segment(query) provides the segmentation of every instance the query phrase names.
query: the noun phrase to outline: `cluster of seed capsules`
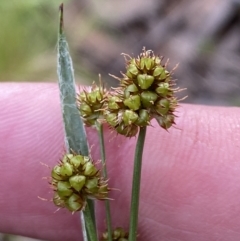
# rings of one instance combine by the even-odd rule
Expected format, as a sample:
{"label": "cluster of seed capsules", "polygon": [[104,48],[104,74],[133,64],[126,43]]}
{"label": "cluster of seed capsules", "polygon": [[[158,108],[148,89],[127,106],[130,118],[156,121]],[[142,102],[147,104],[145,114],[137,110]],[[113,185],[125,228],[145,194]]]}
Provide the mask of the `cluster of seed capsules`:
{"label": "cluster of seed capsules", "polygon": [[71,211],[74,212],[82,210],[85,207],[87,198],[94,199],[98,199],[103,200],[107,198],[109,190],[107,182],[100,175],[100,173],[91,159],[87,156],[78,155],[72,154],[66,154],[62,159],[59,164],[55,166],[52,170],[51,177],[51,183],[53,187],[54,191],[54,196],[53,201],[55,205],[62,208],[66,208]]}
{"label": "cluster of seed capsules", "polygon": [[[118,227],[114,229],[112,233],[112,240],[115,241],[128,241],[128,233],[124,231],[124,229],[120,227]],[[109,236],[108,232],[104,232],[102,236],[101,241],[107,241],[109,240]]]}
{"label": "cluster of seed capsules", "polygon": [[84,91],[79,94],[78,100],[80,113],[86,125],[93,125],[95,121],[100,119],[106,121],[110,127],[118,133],[128,137],[136,136],[140,127],[144,127],[150,125],[150,121],[155,118],[160,126],[165,129],[170,128],[174,123],[175,116],[174,111],[178,105],[178,101],[174,93],[181,90],[175,87],[175,82],[172,78],[171,74],[162,63],[162,58],[154,55],[153,51],[143,49],[143,51],[136,59],[125,54],[126,68],[126,72],[122,73],[122,77],[120,78],[113,76],[120,81],[119,87],[113,89],[109,92],[101,86],[99,87],[94,85],[90,92]]}

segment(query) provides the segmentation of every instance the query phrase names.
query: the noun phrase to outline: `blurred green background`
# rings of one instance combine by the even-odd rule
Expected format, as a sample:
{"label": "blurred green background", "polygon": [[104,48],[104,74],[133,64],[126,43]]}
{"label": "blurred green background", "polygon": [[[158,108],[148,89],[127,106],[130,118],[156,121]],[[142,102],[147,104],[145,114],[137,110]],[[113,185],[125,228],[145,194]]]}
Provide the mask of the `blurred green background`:
{"label": "blurred green background", "polygon": [[[117,81],[110,77],[109,73],[120,76],[120,71],[124,71],[124,61],[120,53],[126,53],[137,56],[145,45],[147,49],[152,49],[157,54],[165,56],[165,61],[170,57],[169,70],[179,63],[179,67],[175,72],[175,76],[178,80],[179,87],[188,87],[186,93],[189,97],[186,102],[202,104],[217,105],[240,106],[240,1],[236,0],[223,1],[219,0],[150,0],[146,1],[132,0],[101,0],[97,1],[91,0],[65,0],[64,16],[65,20],[65,30],[73,59],[76,79],[78,83],[87,84],[97,80],[99,72],[108,86],[117,86]],[[1,25],[0,40],[0,81],[23,82],[57,82],[56,66],[58,19],[58,7],[62,1],[58,0],[0,0],[0,21]],[[9,240],[9,236],[1,236],[1,240]]]}
{"label": "blurred green background", "polygon": [[54,55],[56,42],[57,24],[58,18],[57,9],[61,1],[54,0],[50,1],[26,0],[15,0],[7,1],[5,0],[0,2],[0,19],[1,23],[0,54],[0,81],[47,81],[56,77],[54,73],[55,61]]}

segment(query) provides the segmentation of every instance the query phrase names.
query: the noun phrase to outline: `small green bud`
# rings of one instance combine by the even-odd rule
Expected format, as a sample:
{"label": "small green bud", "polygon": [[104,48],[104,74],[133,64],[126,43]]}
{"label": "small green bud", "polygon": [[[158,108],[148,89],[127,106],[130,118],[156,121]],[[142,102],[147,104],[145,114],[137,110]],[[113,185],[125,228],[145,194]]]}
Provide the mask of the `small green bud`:
{"label": "small green bud", "polygon": [[79,99],[82,101],[80,102],[87,101],[87,94],[84,90],[83,92],[80,92],[79,97]]}
{"label": "small green bud", "polygon": [[141,89],[147,89],[151,86],[154,81],[154,77],[150,75],[144,74],[140,74],[137,76],[138,84],[139,85]]}
{"label": "small green bud", "polygon": [[165,80],[169,74],[169,73],[165,68],[165,72],[164,70],[159,77],[159,80]]}
{"label": "small green bud", "polygon": [[67,206],[69,210],[75,212],[73,211],[77,211],[82,210],[85,204],[86,203],[82,200],[81,200],[80,196],[76,194],[72,194],[68,199],[66,202]]}
{"label": "small green bud", "polygon": [[149,112],[145,109],[141,109],[139,112],[139,117],[135,122],[134,124],[143,127],[141,126],[146,126],[148,125],[150,121],[150,117]]}
{"label": "small green bud", "polygon": [[124,101],[124,105],[128,107],[129,107],[129,109],[133,110],[137,110],[139,109],[141,105],[140,96],[138,95],[131,95],[130,97],[125,99]]}
{"label": "small green bud", "polygon": [[158,66],[154,69],[153,74],[153,76],[156,78],[158,78],[161,74],[165,72],[165,70],[162,66]]}
{"label": "small green bud", "polygon": [[77,191],[79,192],[83,187],[86,181],[86,177],[82,175],[77,175],[70,177],[69,180],[70,185]]}
{"label": "small green bud", "polygon": [[118,123],[117,117],[117,113],[107,113],[105,116],[106,120],[110,126],[116,126]]}
{"label": "small green bud", "polygon": [[152,69],[154,65],[154,59],[147,57],[149,58],[143,57],[140,59],[140,68],[143,70],[145,68],[148,70]]}
{"label": "small green bud", "polygon": [[64,208],[62,207],[65,207],[65,200],[60,197],[57,193],[58,192],[54,193],[53,201],[56,206]]}
{"label": "small green bud", "polygon": [[73,167],[70,163],[66,162],[64,163],[63,164],[60,169],[60,174],[63,176],[71,176],[73,172]]}
{"label": "small green bud", "polygon": [[98,171],[97,169],[91,162],[87,162],[84,166],[84,170],[83,174],[87,176],[91,176],[95,175]]}
{"label": "small green bud", "polygon": [[77,156],[73,156],[71,159],[70,157],[70,163],[76,168],[80,167],[79,166],[84,164],[84,157],[81,155],[76,155]]}
{"label": "small green bud", "polygon": [[127,86],[124,92],[124,94],[125,98],[129,98],[132,93],[137,93],[138,91],[138,87],[134,84],[129,84],[131,85]]}
{"label": "small green bud", "polygon": [[89,92],[87,98],[88,96],[88,101],[93,104],[95,104],[103,99],[102,96],[101,92],[100,91],[98,87],[97,89],[91,92]]}
{"label": "small green bud", "polygon": [[126,233],[123,228],[118,227],[118,228],[115,229],[113,233],[113,235],[114,239],[123,238],[125,237]]}
{"label": "small green bud", "polygon": [[[112,240],[117,241],[128,241],[128,233],[124,231],[124,229],[120,227],[119,227],[115,229],[114,229],[112,233]],[[109,237],[109,236],[108,232],[104,232],[102,235],[102,237],[101,241],[107,241]]]}
{"label": "small green bud", "polygon": [[138,118],[138,114],[135,112],[131,110],[126,110],[123,115],[123,120],[125,124],[125,125],[129,125],[135,122]]}
{"label": "small green bud", "polygon": [[120,107],[118,103],[121,103],[122,101],[119,97],[115,96],[111,96],[108,101],[108,108],[112,110],[118,110]]}
{"label": "small green bud", "polygon": [[92,193],[96,193],[98,190],[98,178],[94,177],[96,178],[89,179],[86,181],[85,186],[88,190],[87,191],[87,192]]}
{"label": "small green bud", "polygon": [[62,160],[63,163],[68,162],[68,160],[72,158],[74,155],[72,154],[68,154],[64,155],[64,156]]}
{"label": "small green bud", "polygon": [[170,93],[172,92],[169,87],[169,84],[167,83],[160,83],[156,89],[155,88],[156,93],[157,93],[163,97],[165,97]]}
{"label": "small green bud", "polygon": [[168,110],[169,112],[170,105],[170,101],[166,99],[163,99],[159,100],[156,104],[156,110],[159,114],[163,115],[167,114]]}
{"label": "small green bud", "polygon": [[126,74],[130,79],[131,77],[131,79],[136,77],[138,75],[139,71],[135,64],[131,64],[127,66],[127,70]]}
{"label": "small green bud", "polygon": [[65,181],[59,181],[57,184],[57,191],[58,195],[62,198],[63,197],[68,197],[73,193],[73,189],[72,191],[71,186],[69,182]]}
{"label": "small green bud", "polygon": [[154,105],[154,102],[157,100],[158,96],[157,94],[151,91],[143,91],[141,94],[141,102],[144,107],[147,108]]}
{"label": "small green bud", "polygon": [[84,103],[81,103],[80,105],[80,109],[79,107],[82,116],[84,117],[84,116],[92,114],[92,112],[91,108],[88,104]]}
{"label": "small green bud", "polygon": [[53,179],[59,180],[63,180],[63,178],[60,174],[61,167],[58,165],[56,165],[52,170],[51,175]]}
{"label": "small green bud", "polygon": [[97,93],[94,91],[89,93],[88,94],[87,98],[88,96],[88,102],[92,104],[95,104],[97,101]]}

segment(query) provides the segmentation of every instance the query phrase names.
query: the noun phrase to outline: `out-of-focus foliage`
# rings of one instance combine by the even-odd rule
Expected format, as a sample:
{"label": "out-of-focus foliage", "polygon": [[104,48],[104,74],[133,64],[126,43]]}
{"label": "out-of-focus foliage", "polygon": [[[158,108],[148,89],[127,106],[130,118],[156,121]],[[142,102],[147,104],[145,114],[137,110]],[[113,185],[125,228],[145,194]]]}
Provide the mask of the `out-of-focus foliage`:
{"label": "out-of-focus foliage", "polygon": [[52,55],[51,54],[55,47],[56,43],[58,16],[58,7],[61,2],[60,0],[45,1],[33,0],[17,0],[5,1],[0,1],[0,20],[1,24],[0,43],[0,81],[20,81],[43,80],[48,78],[50,69],[55,64],[55,60],[47,57]]}
{"label": "out-of-focus foliage", "polygon": [[[70,48],[70,52],[73,59],[76,81],[83,83],[90,83],[97,80],[99,72],[102,76],[103,81],[108,83],[108,86],[117,86],[117,81],[109,77],[108,73],[119,75],[119,72],[124,70],[124,60],[119,54],[126,53],[136,57],[141,51],[143,46],[154,51],[156,55],[165,56],[164,60],[171,59],[167,69],[171,70],[179,62],[179,68],[175,72],[174,78],[179,79],[178,85],[187,87],[188,102],[205,104],[228,105],[239,105],[240,101],[240,40],[239,36],[240,16],[240,0],[231,0],[227,1],[219,0],[150,0],[146,1],[130,0],[103,0],[99,1],[93,0],[65,0],[64,14],[65,30]],[[58,20],[58,6],[63,1],[57,0],[48,1],[40,0],[0,0],[0,19],[1,23],[0,44],[0,81],[56,81],[56,51]]]}

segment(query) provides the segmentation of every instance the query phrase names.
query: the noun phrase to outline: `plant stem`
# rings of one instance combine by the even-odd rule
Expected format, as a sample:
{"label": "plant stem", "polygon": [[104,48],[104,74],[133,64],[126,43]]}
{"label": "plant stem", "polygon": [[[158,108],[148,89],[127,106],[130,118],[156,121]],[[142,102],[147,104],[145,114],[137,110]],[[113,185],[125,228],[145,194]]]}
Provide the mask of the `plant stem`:
{"label": "plant stem", "polygon": [[94,241],[98,241],[98,239],[95,227],[95,223],[93,221],[91,212],[89,208],[89,205],[87,204],[84,211],[83,210],[85,222],[87,233],[89,240]]}
{"label": "plant stem", "polygon": [[[73,66],[71,57],[69,53],[68,46],[63,30],[63,4],[61,4],[59,10],[60,8],[60,22],[59,26],[58,47],[58,63],[57,70],[59,82],[60,96],[62,112],[64,125],[65,135],[65,143],[67,152],[73,152],[87,156],[89,155],[88,147],[85,130],[81,119],[79,113],[76,103],[76,95],[74,75]],[[95,222],[95,214],[93,205],[92,200],[88,200],[88,205],[90,209],[92,219],[94,220],[93,223]],[[82,223],[83,234],[85,233],[85,224],[82,220]],[[87,241],[86,235],[84,235],[84,241]],[[81,216],[81,220],[87,219],[86,217],[82,218]],[[88,233],[88,238],[91,235]],[[95,234],[96,234],[96,229],[94,230]],[[84,214],[80,211],[81,215]],[[90,239],[89,241],[94,241]],[[93,230],[90,231],[93,232]]]}
{"label": "plant stem", "polygon": [[[98,132],[99,140],[100,143],[101,159],[103,170],[103,175],[106,181],[108,178],[108,177],[106,165],[105,145],[104,141],[103,130],[103,125],[97,121],[96,122],[96,128]],[[106,220],[107,222],[108,238],[108,241],[112,241],[112,231],[111,218],[110,203],[108,199],[106,200],[105,201]]]}
{"label": "plant stem", "polygon": [[88,199],[87,200],[87,204],[89,208],[91,214],[92,220],[94,224],[95,228],[95,232],[97,229],[96,225],[95,210],[95,205],[94,200]]}
{"label": "plant stem", "polygon": [[132,198],[131,203],[130,218],[129,239],[127,240],[132,241],[136,241],[137,234],[138,216],[139,205],[140,187],[141,176],[142,158],[144,144],[146,133],[146,128],[148,127],[141,127],[139,133],[135,151],[134,164],[133,176],[132,189]]}

